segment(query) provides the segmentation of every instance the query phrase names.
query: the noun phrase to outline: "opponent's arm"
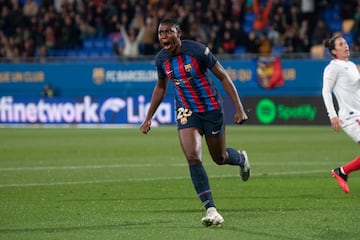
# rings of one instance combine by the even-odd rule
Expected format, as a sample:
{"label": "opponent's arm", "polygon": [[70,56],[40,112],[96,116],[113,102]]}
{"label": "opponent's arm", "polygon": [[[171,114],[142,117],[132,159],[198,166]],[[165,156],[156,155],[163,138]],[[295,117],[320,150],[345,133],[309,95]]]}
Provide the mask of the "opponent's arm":
{"label": "opponent's arm", "polygon": [[140,131],[145,134],[146,134],[150,131],[151,121],[151,120],[157,109],[160,104],[164,98],[166,94],[168,80],[167,78],[163,79],[159,78],[155,87],[153,91],[151,102],[145,118],[143,122],[140,127]]}
{"label": "opponent's arm", "polygon": [[322,95],[325,106],[330,120],[331,126],[335,131],[339,131],[341,128],[342,121],[341,121],[336,112],[334,105],[332,93],[333,90],[336,82],[336,78],[331,77],[336,74],[330,71],[334,69],[332,67],[329,71],[329,69],[325,69],[323,79]]}
{"label": "opponent's arm", "polygon": [[221,64],[217,61],[215,65],[211,68],[211,70],[220,81],[222,83],[223,87],[232,100],[234,104],[235,108],[235,114],[234,119],[235,123],[240,124],[247,120],[249,118],[248,117],[245,111],[241,102],[237,91],[230,77],[226,71]]}

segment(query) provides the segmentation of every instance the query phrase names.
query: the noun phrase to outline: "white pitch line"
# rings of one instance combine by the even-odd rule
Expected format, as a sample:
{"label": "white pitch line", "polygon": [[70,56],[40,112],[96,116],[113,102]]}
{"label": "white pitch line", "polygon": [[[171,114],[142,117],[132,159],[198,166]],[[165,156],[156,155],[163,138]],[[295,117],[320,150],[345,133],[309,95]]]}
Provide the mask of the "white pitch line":
{"label": "white pitch line", "polygon": [[[53,170],[68,170],[89,169],[96,169],[117,168],[125,168],[152,167],[159,167],[164,166],[164,165],[158,164],[115,164],[111,165],[89,165],[69,166],[43,166],[23,167],[16,167],[0,168],[0,171],[31,171],[46,170],[44,171]],[[166,165],[167,166],[172,166],[170,165]]]}
{"label": "white pitch line", "polygon": [[[97,169],[120,168],[139,168],[144,167],[148,168],[152,167],[156,168],[161,167],[185,167],[189,166],[185,163],[181,164],[182,163],[176,164],[155,164],[123,164],[101,165],[89,165],[67,166],[41,166],[19,167],[6,167],[0,168],[0,172],[23,171],[39,171],[62,170],[66,170]],[[329,163],[324,161],[320,162],[293,162],[276,162],[266,163],[264,162],[251,164],[254,166],[278,166],[276,165],[283,166],[312,166],[319,165],[324,166]]]}
{"label": "white pitch line", "polygon": [[185,177],[174,177],[164,178],[158,177],[160,178],[148,178],[128,179],[115,179],[101,180],[81,181],[63,182],[43,183],[34,183],[4,184],[0,184],[0,188],[13,187],[26,187],[45,186],[51,186],[68,185],[87,184],[108,183],[135,182],[149,181],[164,180],[174,180],[185,179]]}
{"label": "white pitch line", "polygon": [[[48,183],[20,183],[0,184],[0,188],[23,187],[34,187],[49,186],[72,185],[90,184],[111,183],[136,182],[162,181],[174,180],[178,180],[189,179],[189,176],[180,176],[178,177],[168,177],[146,178],[122,179],[115,179],[83,181],[58,182]],[[294,175],[302,175],[318,173],[330,173],[326,170],[311,170],[309,171],[298,171],[276,172],[269,173],[265,172],[263,173],[252,174],[252,177],[267,176],[271,176]],[[211,175],[211,178],[230,178],[237,177],[236,175]]]}

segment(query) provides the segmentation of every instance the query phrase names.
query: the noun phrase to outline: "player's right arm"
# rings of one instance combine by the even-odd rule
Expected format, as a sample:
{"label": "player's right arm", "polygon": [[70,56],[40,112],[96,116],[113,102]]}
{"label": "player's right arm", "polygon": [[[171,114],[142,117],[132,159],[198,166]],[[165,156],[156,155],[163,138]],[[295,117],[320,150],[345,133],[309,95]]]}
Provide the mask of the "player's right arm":
{"label": "player's right arm", "polygon": [[341,127],[341,121],[338,116],[335,109],[333,99],[332,92],[335,86],[337,78],[337,68],[335,64],[331,64],[325,68],[323,75],[323,82],[322,95],[325,106],[330,120],[331,126],[335,131],[339,131]]}
{"label": "player's right arm", "polygon": [[166,78],[158,78],[157,84],[156,85],[153,91],[152,96],[151,102],[145,118],[143,122],[140,127],[140,131],[145,134],[146,134],[150,131],[151,121],[152,118],[160,104],[164,98],[166,94],[168,79]]}

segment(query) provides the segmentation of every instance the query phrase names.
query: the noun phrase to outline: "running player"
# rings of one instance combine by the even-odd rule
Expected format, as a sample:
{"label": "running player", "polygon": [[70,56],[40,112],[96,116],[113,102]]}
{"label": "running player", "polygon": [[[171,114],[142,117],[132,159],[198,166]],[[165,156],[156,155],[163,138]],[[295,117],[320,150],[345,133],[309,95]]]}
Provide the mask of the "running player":
{"label": "running player", "polygon": [[[342,36],[337,35],[326,41],[326,46],[334,58],[326,67],[323,74],[323,87],[322,92],[324,103],[326,107],[331,124],[331,126],[335,131],[339,131],[342,128],[355,142],[360,144],[360,75],[357,67],[353,62],[349,60],[350,53],[348,44]],[[352,172],[360,169],[360,156],[357,156],[355,159],[339,167],[332,170],[332,176],[337,180],[339,185],[344,192],[349,193],[349,188],[347,182],[348,175]],[[335,109],[332,94],[333,92],[339,105],[338,114]]]}
{"label": "running player", "polygon": [[250,174],[250,167],[246,151],[238,151],[232,148],[226,148],[225,141],[225,131],[223,107],[218,90],[208,74],[209,68],[219,80],[235,106],[235,113],[234,120],[236,124],[241,124],[248,119],[238,95],[237,91],[230,77],[217,59],[207,47],[195,41],[181,39],[183,33],[175,19],[163,19],[158,28],[158,37],[163,49],[156,55],[155,60],[158,73],[158,80],[153,92],[151,103],[144,121],[139,130],[145,134],[149,132],[153,115],[166,94],[167,86],[169,79],[173,84],[175,90],[176,110],[178,134],[181,146],[188,163],[191,177],[195,190],[206,210],[206,216],[201,219],[204,226],[220,225],[224,220],[217,210],[213,198],[207,175],[202,163],[202,138],[204,135],[212,160],[217,164],[222,165],[227,164],[240,166],[240,175],[243,181],[248,181]]}

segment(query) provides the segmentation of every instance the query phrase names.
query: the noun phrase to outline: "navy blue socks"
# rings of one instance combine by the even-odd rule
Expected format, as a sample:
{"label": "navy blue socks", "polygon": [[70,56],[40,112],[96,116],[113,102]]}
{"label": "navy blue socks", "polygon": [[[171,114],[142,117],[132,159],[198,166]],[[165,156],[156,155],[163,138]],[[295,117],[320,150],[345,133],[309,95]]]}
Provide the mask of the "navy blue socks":
{"label": "navy blue socks", "polygon": [[210,207],[215,207],[214,201],[213,199],[211,190],[209,185],[208,178],[207,174],[201,162],[200,164],[190,165],[189,167],[192,181],[197,194],[206,209]]}
{"label": "navy blue socks", "polygon": [[[207,174],[201,162],[200,163],[193,165],[189,165],[190,173],[193,184],[196,192],[201,201],[206,209],[210,207],[215,207],[215,204],[213,199],[211,190],[210,188]],[[229,157],[225,164],[234,165],[240,165],[242,166],[244,164],[245,160],[244,156],[234,149],[232,148],[228,148],[226,149],[229,155]]]}
{"label": "navy blue socks", "polygon": [[229,159],[225,162],[225,164],[234,165],[244,165],[245,159],[243,155],[241,154],[236,150],[232,148],[226,148],[227,151],[229,155]]}

